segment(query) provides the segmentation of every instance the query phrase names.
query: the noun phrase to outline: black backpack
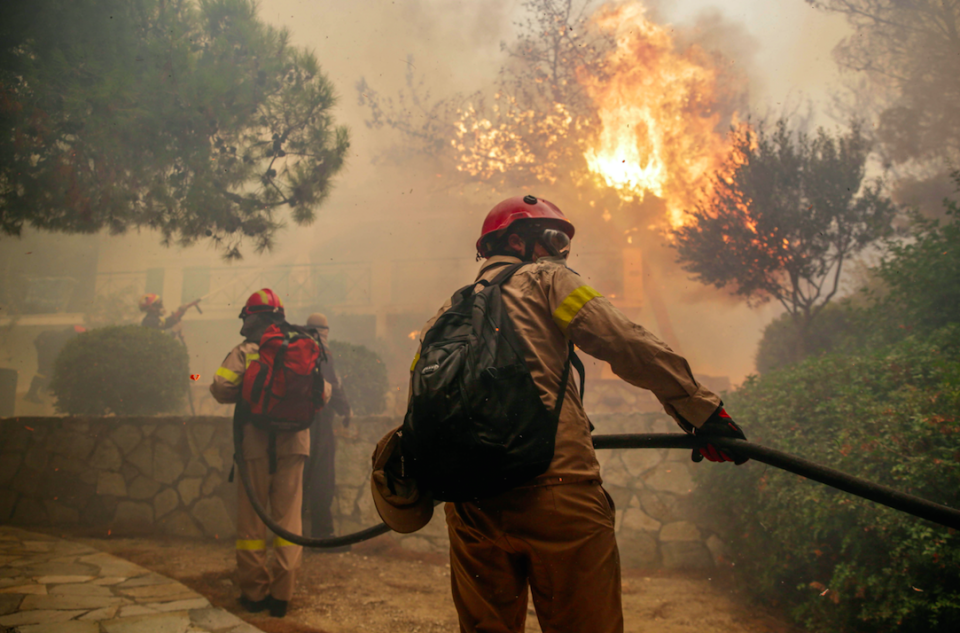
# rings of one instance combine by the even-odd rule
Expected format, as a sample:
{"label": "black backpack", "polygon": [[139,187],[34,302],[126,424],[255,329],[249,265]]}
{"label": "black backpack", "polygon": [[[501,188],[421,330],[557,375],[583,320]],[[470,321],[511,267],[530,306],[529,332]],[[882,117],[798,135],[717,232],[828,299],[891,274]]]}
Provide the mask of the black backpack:
{"label": "black backpack", "polygon": [[[469,501],[491,497],[515,487],[545,472],[553,458],[556,433],[572,361],[580,372],[582,396],[583,370],[570,342],[555,409],[551,413],[543,403],[524,358],[523,349],[502,304],[501,287],[523,264],[511,264],[492,281],[474,282],[454,293],[451,308],[439,317],[423,338],[420,355],[413,369],[412,394],[400,434],[403,477],[415,477],[421,489],[431,490],[435,499],[445,501]],[[484,286],[479,292],[473,292],[478,283]]]}

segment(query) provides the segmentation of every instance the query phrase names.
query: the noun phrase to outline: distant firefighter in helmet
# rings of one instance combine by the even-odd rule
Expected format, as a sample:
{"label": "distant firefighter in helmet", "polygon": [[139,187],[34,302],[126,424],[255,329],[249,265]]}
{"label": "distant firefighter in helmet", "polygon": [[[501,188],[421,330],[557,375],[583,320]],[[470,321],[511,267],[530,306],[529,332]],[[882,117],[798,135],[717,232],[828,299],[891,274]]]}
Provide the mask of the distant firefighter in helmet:
{"label": "distant firefighter in helmet", "polygon": [[[240,313],[242,342],[230,351],[215,374],[210,391],[219,403],[235,403],[234,432],[242,451],[235,459],[242,462],[252,481],[253,494],[282,528],[294,534],[302,534],[302,498],[304,465],[310,453],[310,427],[316,414],[329,399],[332,386],[321,378],[318,364],[323,356],[322,348],[307,330],[287,323],[281,299],[269,288],[252,293]],[[242,606],[251,613],[268,610],[273,617],[285,617],[302,557],[302,548],[279,537],[273,539],[273,561],[267,562],[267,528],[256,512],[244,485],[238,485],[238,510],[236,556]]]}
{"label": "distant firefighter in helmet", "polygon": [[[335,465],[336,439],[333,428],[335,414],[340,414],[343,427],[348,428],[351,418],[351,409],[334,364],[332,351],[328,348],[329,324],[326,316],[319,312],[309,316],[305,327],[324,349],[326,358],[320,366],[324,380],[333,386],[329,403],[317,415],[311,428],[311,441],[310,456],[304,471],[304,517],[309,518],[312,537],[317,538],[331,537],[334,533],[333,517],[331,508],[335,494]],[[335,552],[349,550],[349,546],[319,551]]]}
{"label": "distant firefighter in helmet", "polygon": [[189,308],[194,307],[200,312],[199,304],[200,300],[196,300],[187,304],[182,305],[168,317],[164,318],[164,314],[165,310],[162,299],[159,295],[152,293],[142,296],[139,302],[139,310],[145,314],[141,322],[142,326],[160,330],[169,330],[179,324],[184,315]]}
{"label": "distant firefighter in helmet", "polygon": [[[639,325],[632,322],[566,264],[576,229],[554,203],[529,195],[506,199],[490,210],[475,248],[484,261],[474,283],[459,290],[421,330],[420,346],[411,367],[410,398],[404,424],[381,439],[373,455],[372,491],[376,506],[387,525],[400,532],[414,532],[431,518],[434,498],[444,500],[450,544],[452,594],[463,633],[523,631],[529,588],[541,627],[554,633],[623,633],[620,566],[614,526],[616,508],[603,486],[582,397],[582,369],[575,348],[608,363],[621,379],[652,392],[684,431],[704,437],[745,437],[724,409],[719,397],[698,383],[686,360]],[[747,461],[709,444],[693,453],[693,461]],[[579,389],[570,368],[581,374]]]}

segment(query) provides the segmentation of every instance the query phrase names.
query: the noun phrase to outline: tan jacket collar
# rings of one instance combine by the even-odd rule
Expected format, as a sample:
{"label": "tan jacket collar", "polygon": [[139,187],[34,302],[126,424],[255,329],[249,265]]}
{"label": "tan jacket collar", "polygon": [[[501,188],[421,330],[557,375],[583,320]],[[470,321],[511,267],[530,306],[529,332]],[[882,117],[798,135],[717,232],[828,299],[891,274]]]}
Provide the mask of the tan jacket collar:
{"label": "tan jacket collar", "polygon": [[487,259],[481,267],[477,275],[477,279],[478,281],[491,266],[504,263],[515,264],[522,263],[521,259],[517,257],[501,255],[499,256],[494,256]]}
{"label": "tan jacket collar", "polygon": [[[512,256],[501,256],[490,257],[481,267],[475,279],[479,280],[491,266],[502,263],[507,263],[512,264],[523,263],[520,258]],[[541,257],[535,262],[527,262],[530,263],[550,262],[567,268],[567,263],[565,259],[561,257]]]}

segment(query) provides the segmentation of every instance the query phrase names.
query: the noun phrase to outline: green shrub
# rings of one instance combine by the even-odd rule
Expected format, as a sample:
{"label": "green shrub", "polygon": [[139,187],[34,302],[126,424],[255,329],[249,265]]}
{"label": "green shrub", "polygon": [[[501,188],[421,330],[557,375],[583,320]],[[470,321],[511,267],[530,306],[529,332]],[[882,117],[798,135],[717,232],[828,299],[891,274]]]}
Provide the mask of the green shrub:
{"label": "green shrub", "polygon": [[[887,330],[887,339],[898,339],[908,333],[927,333],[960,320],[960,203],[947,201],[946,206],[947,223],[926,219],[917,214],[914,218],[911,241],[888,244],[888,253],[876,271],[887,287],[887,293],[878,298],[875,311],[876,327]],[[960,189],[960,171],[955,176]]]}
{"label": "green shrub", "polygon": [[329,345],[332,352],[335,367],[342,384],[353,413],[357,415],[380,414],[386,407],[386,393],[389,389],[387,371],[385,366],[378,354],[361,345],[355,345],[345,342],[330,340]]}
{"label": "green shrub", "polygon": [[[818,632],[951,632],[960,630],[960,535],[951,530],[779,470],[753,463],[741,468],[713,467],[701,470],[700,500],[709,508],[718,531],[735,553],[735,568],[758,597],[786,606],[798,622]],[[927,341],[911,337],[889,347],[851,355],[826,355],[759,378],[752,377],[726,401],[752,440],[951,507],[960,508],[960,327],[952,326],[939,331]]]}
{"label": "green shrub", "polygon": [[756,358],[756,370],[762,374],[783,368],[809,357],[847,349],[860,343],[863,331],[860,320],[860,312],[854,309],[845,301],[837,301],[826,305],[811,323],[803,347],[801,358],[797,358],[798,351],[797,342],[798,332],[794,321],[789,314],[784,314],[768,324],[759,343]]}
{"label": "green shrub", "polygon": [[85,332],[70,340],[57,358],[50,387],[55,397],[57,411],[79,415],[148,415],[181,411],[188,388],[189,374],[188,355],[183,345],[166,333],[136,325],[106,327]]}

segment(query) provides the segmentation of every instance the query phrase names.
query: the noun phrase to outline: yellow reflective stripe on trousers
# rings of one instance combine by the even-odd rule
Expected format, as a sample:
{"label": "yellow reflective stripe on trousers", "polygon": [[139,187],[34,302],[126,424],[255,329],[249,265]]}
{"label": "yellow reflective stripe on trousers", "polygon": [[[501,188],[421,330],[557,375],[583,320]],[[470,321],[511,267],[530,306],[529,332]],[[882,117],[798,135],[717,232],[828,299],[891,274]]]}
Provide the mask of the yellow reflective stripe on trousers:
{"label": "yellow reflective stripe on trousers", "polygon": [[566,333],[567,328],[585,304],[594,298],[602,295],[594,289],[588,286],[584,285],[571,292],[563,301],[553,314],[553,319],[563,332]]}
{"label": "yellow reflective stripe on trousers", "polygon": [[259,360],[259,353],[254,352],[246,355],[245,362],[245,368],[249,368],[250,364],[255,360]]}
{"label": "yellow reflective stripe on trousers", "polygon": [[297,546],[296,544],[289,541],[280,537],[275,537],[273,544],[274,548],[282,547]]}
{"label": "yellow reflective stripe on trousers", "polygon": [[239,539],[236,542],[236,550],[257,551],[266,549],[266,542],[262,540],[249,539],[245,540]]}
{"label": "yellow reflective stripe on trousers", "polygon": [[414,369],[420,357],[420,355],[419,350],[416,354],[410,367],[410,372],[414,371]]}
{"label": "yellow reflective stripe on trousers", "polygon": [[241,381],[241,376],[235,372],[225,367],[221,366],[216,372],[216,376],[221,377],[232,384],[239,384]]}

